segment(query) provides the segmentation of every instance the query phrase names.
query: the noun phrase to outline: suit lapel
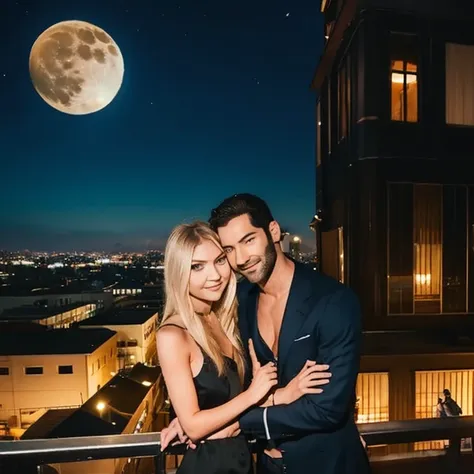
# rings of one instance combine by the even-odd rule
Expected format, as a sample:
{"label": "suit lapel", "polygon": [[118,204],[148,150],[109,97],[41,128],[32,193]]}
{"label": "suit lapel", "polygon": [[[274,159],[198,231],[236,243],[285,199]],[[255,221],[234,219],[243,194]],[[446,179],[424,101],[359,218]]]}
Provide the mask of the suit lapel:
{"label": "suit lapel", "polygon": [[[256,284],[249,292],[246,304],[246,312],[248,328],[248,332],[247,337],[252,339],[254,343],[254,346],[260,344],[256,337],[258,334],[257,309],[257,305],[259,293],[259,289]],[[248,339],[245,343],[248,344]]]}
{"label": "suit lapel", "polygon": [[298,334],[305,321],[311,306],[308,302],[313,290],[311,283],[304,275],[304,269],[301,264],[295,263],[295,270],[283,318],[278,345],[278,363],[279,379],[280,379],[283,367],[288,355],[291,346]]}

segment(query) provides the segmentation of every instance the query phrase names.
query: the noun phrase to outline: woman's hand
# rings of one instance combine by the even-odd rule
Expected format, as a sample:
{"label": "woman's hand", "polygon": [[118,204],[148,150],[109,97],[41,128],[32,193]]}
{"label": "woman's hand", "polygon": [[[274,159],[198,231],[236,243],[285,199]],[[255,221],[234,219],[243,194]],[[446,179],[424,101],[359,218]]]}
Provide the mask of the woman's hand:
{"label": "woman's hand", "polygon": [[301,371],[284,388],[276,390],[273,400],[274,404],[289,404],[297,400],[306,394],[319,394],[323,392],[323,389],[317,388],[328,383],[332,374],[328,372],[329,366],[327,365],[317,365],[315,361],[307,361]]}
{"label": "woman's hand", "polygon": [[246,392],[250,396],[250,400],[253,405],[256,405],[267,396],[271,389],[277,385],[277,368],[273,362],[269,362],[269,363],[261,367],[256,371],[252,381]]}
{"label": "woman's hand", "polygon": [[248,340],[249,353],[252,365],[252,377],[254,377],[256,373],[261,366],[260,361],[259,363],[254,347],[252,338]]}

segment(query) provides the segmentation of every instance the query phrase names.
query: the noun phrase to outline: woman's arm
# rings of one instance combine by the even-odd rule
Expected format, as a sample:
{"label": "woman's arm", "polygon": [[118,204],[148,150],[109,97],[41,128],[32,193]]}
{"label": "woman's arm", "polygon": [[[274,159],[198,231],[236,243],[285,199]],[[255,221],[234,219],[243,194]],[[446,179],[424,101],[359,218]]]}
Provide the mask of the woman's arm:
{"label": "woman's arm", "polygon": [[200,410],[199,407],[190,364],[190,351],[186,333],[181,329],[169,326],[161,328],[157,333],[157,347],[160,364],[171,402],[184,431],[192,441],[197,441],[220,429],[234,420],[251,406],[259,402],[276,383],[276,368],[268,365],[262,368],[249,389],[221,406],[207,410]]}

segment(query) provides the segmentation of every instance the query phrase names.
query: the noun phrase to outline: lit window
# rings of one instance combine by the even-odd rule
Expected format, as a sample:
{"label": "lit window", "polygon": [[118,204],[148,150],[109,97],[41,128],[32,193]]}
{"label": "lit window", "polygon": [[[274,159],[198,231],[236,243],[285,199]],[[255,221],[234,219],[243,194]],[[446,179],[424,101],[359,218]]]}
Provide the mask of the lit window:
{"label": "lit window", "polygon": [[415,313],[439,313],[441,309],[440,305],[441,297],[442,237],[442,186],[436,185],[415,185],[414,191],[414,287]]}
{"label": "lit window", "polygon": [[[452,399],[461,407],[463,415],[473,415],[473,392],[474,370],[460,370],[458,371],[424,371],[416,372],[415,376],[416,394],[415,404],[416,408],[416,418],[432,418],[441,416],[441,411],[438,407],[438,399],[444,400],[443,390],[447,389],[450,391]],[[415,449],[443,449],[447,442],[445,441],[434,441],[432,442],[421,442],[415,444]]]}
{"label": "lit window", "polygon": [[411,122],[418,122],[418,48],[416,36],[397,33],[391,33],[391,119],[396,121]]}
{"label": "lit window", "polygon": [[450,43],[446,43],[446,50],[446,123],[455,125],[474,126],[474,46]]}
{"label": "lit window", "polygon": [[389,380],[388,373],[359,373],[356,388],[356,409],[355,411],[357,423],[362,423],[381,422],[389,420]]}
{"label": "lit window", "polygon": [[420,313],[429,314],[452,313],[465,313],[469,302],[467,288],[468,212],[467,214],[468,194],[466,186],[429,184],[390,183],[388,189],[388,314],[407,314]]}

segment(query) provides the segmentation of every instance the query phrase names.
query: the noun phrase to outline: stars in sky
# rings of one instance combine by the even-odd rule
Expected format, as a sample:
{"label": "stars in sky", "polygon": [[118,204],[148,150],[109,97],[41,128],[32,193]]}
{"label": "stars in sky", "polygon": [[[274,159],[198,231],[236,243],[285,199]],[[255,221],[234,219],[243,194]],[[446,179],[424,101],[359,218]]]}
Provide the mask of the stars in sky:
{"label": "stars in sky", "polygon": [[[316,1],[304,0],[294,5],[287,0],[267,0],[236,2],[181,0],[162,2],[119,0],[114,11],[106,1],[58,2],[54,0],[0,0],[1,10],[7,4],[5,28],[10,41],[0,42],[1,56],[6,59],[0,68],[0,106],[9,112],[9,128],[0,130],[1,158],[5,173],[16,173],[19,161],[33,171],[20,189],[11,182],[3,184],[0,194],[15,202],[16,207],[0,207],[0,224],[13,223],[8,236],[0,230],[0,246],[107,248],[122,239],[131,246],[141,246],[142,240],[165,236],[176,223],[195,217],[206,218],[208,209],[228,194],[243,191],[255,192],[267,200],[284,223],[309,240],[314,237],[307,227],[308,216],[314,215],[314,160],[312,152],[314,137],[314,95],[307,89],[322,44],[322,18]],[[25,60],[38,33],[59,21],[76,17],[92,21],[112,34],[122,50],[127,70],[120,93],[111,105],[98,114],[76,118],[57,113],[36,97]],[[83,185],[95,186],[96,173],[110,176],[97,194],[90,193],[84,201]],[[159,190],[142,186],[144,168],[160,176]],[[75,166],[80,184],[68,184],[69,169],[61,164],[65,155]],[[222,177],[223,156],[226,162],[244,162],[244,166],[236,166],[230,181]],[[87,137],[86,150],[71,146],[71,139],[81,134]],[[115,185],[115,178],[121,179],[126,169],[132,184],[125,189]],[[42,191],[39,184],[54,173],[56,185]],[[276,160],[295,160],[290,170],[273,166]],[[285,187],[292,199],[274,190]],[[201,176],[214,183],[211,187],[203,186]],[[128,166],[132,156],[135,166]]]}

